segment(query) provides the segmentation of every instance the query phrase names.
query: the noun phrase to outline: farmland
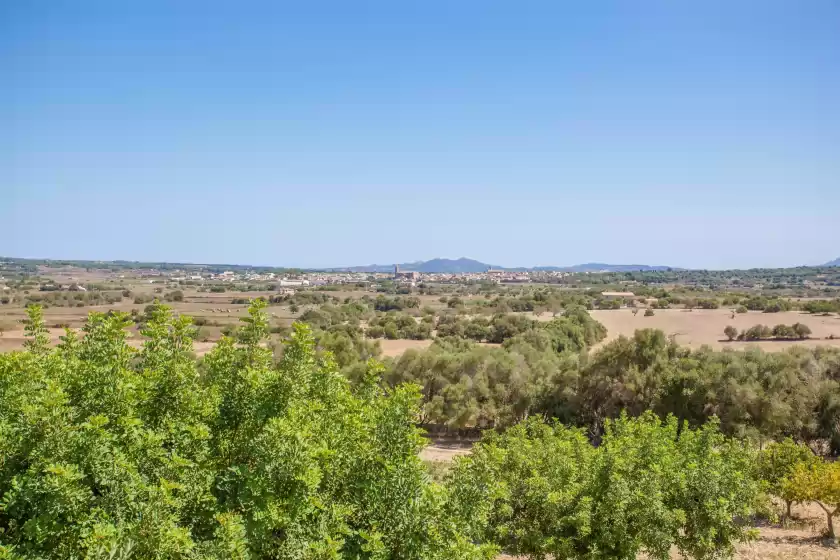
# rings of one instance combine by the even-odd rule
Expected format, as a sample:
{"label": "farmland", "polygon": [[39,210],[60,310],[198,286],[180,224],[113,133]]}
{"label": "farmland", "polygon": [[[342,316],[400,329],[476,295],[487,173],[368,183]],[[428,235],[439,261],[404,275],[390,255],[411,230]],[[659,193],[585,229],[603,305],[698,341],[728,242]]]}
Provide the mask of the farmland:
{"label": "farmland", "polygon": [[[617,547],[611,557],[628,557],[663,546],[691,551],[702,541],[681,537],[715,518],[708,530],[729,535],[713,547],[735,546],[736,558],[826,558],[835,552],[821,546],[818,536],[827,526],[812,502],[830,494],[836,463],[825,459],[840,454],[840,409],[836,405],[840,356],[834,336],[840,333],[834,285],[826,285],[824,297],[798,293],[794,287],[736,289],[630,280],[606,290],[601,282],[612,276],[584,275],[572,286],[541,282],[507,285],[462,277],[436,282],[377,277],[294,273],[141,271],[39,265],[31,274],[10,273],[0,313],[0,350],[26,349],[23,354],[4,354],[6,401],[21,409],[9,412],[3,421],[37,437],[27,393],[66,386],[68,432],[90,439],[93,426],[112,420],[87,415],[115,405],[111,440],[118,446],[132,445],[119,427],[142,421],[165,447],[182,444],[170,434],[216,434],[207,442],[190,441],[180,452],[205,473],[196,479],[151,456],[137,460],[159,480],[164,472],[201,501],[264,519],[260,500],[277,498],[274,480],[297,484],[301,475],[282,470],[291,464],[311,470],[329,460],[330,484],[301,487],[303,503],[335,501],[333,491],[359,475],[339,470],[357,461],[352,473],[373,473],[355,488],[390,483],[384,472],[412,473],[414,485],[400,490],[427,496],[426,483],[453,502],[441,511],[429,503],[404,518],[449,527],[441,543],[416,528],[387,533],[387,545],[397,550],[408,533],[420,549],[441,551],[440,558],[480,557],[501,550],[519,558],[565,538],[585,549]],[[783,438],[793,438],[829,482],[795,484],[777,473],[755,473],[753,465]],[[776,477],[772,496],[797,495],[796,519],[785,526],[774,521],[779,505],[758,511],[762,477]],[[555,515],[598,520],[592,533],[541,525],[540,516],[559,499],[569,499]],[[263,556],[276,545],[263,540],[267,532],[250,522],[237,525],[240,541]],[[267,486],[253,506],[234,505],[257,479],[242,474],[262,461]],[[624,485],[652,484],[650,491],[625,498],[635,502],[627,518],[610,518]],[[631,532],[664,524],[675,527],[671,534],[633,533],[626,546],[597,527],[620,526]],[[60,452],[96,470],[98,454],[87,442]],[[302,421],[312,433],[324,434],[334,451],[309,446],[303,459],[298,448],[313,442],[295,435]],[[743,544],[746,533],[732,519],[756,514],[761,519],[759,540]],[[11,493],[11,527],[31,514],[24,498]],[[343,520],[362,536],[382,523],[374,516]],[[132,535],[148,549],[164,545],[137,524]],[[218,534],[204,528],[189,536],[209,547]],[[426,447],[413,426],[421,425],[440,440]],[[505,495],[484,495],[487,477],[494,477]],[[480,526],[480,511],[497,507],[493,525]],[[385,515],[413,501],[403,495],[381,510]],[[11,532],[19,546],[39,549],[22,531]],[[649,496],[658,496],[661,519],[650,518]],[[361,503],[370,498],[348,487],[339,493]],[[552,488],[565,488],[569,479],[580,495],[563,497]],[[140,486],[124,478],[130,493],[151,491],[149,481]],[[196,507],[183,502],[178,515],[191,520]],[[757,342],[749,333],[757,323],[768,327]],[[444,476],[457,456],[463,457],[457,475]],[[604,478],[619,459],[633,464]],[[531,532],[528,540],[510,539],[511,530]],[[675,506],[693,511],[686,517],[668,515]],[[519,485],[524,479],[544,489],[534,493]],[[300,516],[296,530],[307,532],[311,521]],[[62,544],[72,551],[80,544],[76,535]],[[812,475],[790,467],[784,477]],[[457,521],[447,516],[460,508],[466,513]],[[702,485],[683,484],[682,472]],[[296,547],[299,541],[280,539],[281,546]],[[220,476],[234,486],[209,484]],[[267,426],[253,420],[274,414]],[[36,402],[57,403],[44,394]],[[510,452],[483,451],[496,445]]]}
{"label": "farmland", "polygon": [[[733,313],[728,309],[695,309],[690,311],[683,309],[668,309],[656,310],[653,316],[644,316],[643,312],[634,315],[630,309],[614,310],[593,310],[590,314],[607,328],[607,342],[621,335],[632,336],[637,329],[650,328],[661,330],[681,345],[697,349],[705,344],[716,349],[730,348],[742,349],[752,345],[757,345],[768,351],[799,345],[813,346],[828,345],[840,347],[840,314],[824,316],[792,311],[771,314],[754,311],[741,314]],[[771,340],[758,342],[738,341],[727,341],[723,330],[730,325],[740,330],[745,330],[757,324],[764,324],[771,327],[777,324],[791,324],[799,322],[807,325],[813,332],[810,339],[799,341],[775,341]],[[827,338],[833,334],[835,339]]]}

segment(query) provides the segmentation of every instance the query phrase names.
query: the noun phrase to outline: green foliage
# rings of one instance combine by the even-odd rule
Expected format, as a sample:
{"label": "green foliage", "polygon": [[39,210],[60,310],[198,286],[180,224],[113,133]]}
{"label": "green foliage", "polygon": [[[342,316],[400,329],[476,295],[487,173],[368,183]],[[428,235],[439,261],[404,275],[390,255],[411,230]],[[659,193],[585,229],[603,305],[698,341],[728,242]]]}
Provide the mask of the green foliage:
{"label": "green foliage", "polygon": [[[443,316],[438,326],[439,339],[427,350],[406,352],[392,363],[385,377],[386,382],[393,387],[405,382],[419,383],[423,388],[423,402],[421,422],[446,425],[450,427],[481,426],[507,426],[532,414],[550,410],[553,415],[564,420],[571,420],[574,406],[568,401],[569,393],[574,391],[580,352],[606,337],[606,330],[582,308],[570,306],[562,316],[547,322],[537,322],[520,315],[496,315],[489,321],[481,317],[469,320],[454,316]],[[491,348],[470,344],[464,339],[503,341],[503,348]]]}
{"label": "green foliage", "polygon": [[805,445],[796,443],[790,437],[778,442],[772,442],[761,451],[757,458],[757,469],[759,477],[766,482],[771,493],[783,499],[786,503],[786,516],[791,517],[791,506],[793,502],[798,501],[802,497],[788,484],[788,479],[800,465],[808,466],[818,460],[813,452]]}
{"label": "green foliage", "polygon": [[395,311],[391,311],[387,313],[379,314],[368,322],[369,326],[367,332],[368,337],[373,338],[404,339],[423,340],[431,338],[433,324],[429,322],[419,322],[412,316],[405,313]]}
{"label": "green foliage", "polygon": [[645,317],[654,316],[655,314],[654,310],[649,308],[645,310],[644,315]]}
{"label": "green foliage", "polygon": [[55,350],[47,347],[39,308],[31,309],[26,331],[31,337],[26,351],[0,354],[0,519],[4,551],[16,558],[177,558],[436,559],[489,558],[495,549],[471,544],[461,531],[461,521],[448,515],[448,490],[431,482],[417,454],[424,441],[414,426],[420,390],[408,384],[384,393],[377,384],[382,370],[372,362],[353,391],[330,354],[318,354],[311,328],[297,323],[279,364],[264,345],[269,330],[264,301],[254,301],[235,339],[225,338],[207,355],[200,369],[192,352],[193,327],[187,317],[174,317],[166,306],[151,305],[142,332],[147,340],[138,352],[126,343],[127,314],[91,313],[82,338],[69,331]]}
{"label": "green foliage", "polygon": [[809,301],[803,305],[802,310],[815,314],[818,313],[840,313],[840,298],[832,300],[819,300]]}
{"label": "green foliage", "polygon": [[796,323],[790,326],[782,324],[777,325],[772,329],[764,325],[756,325],[750,328],[738,335],[738,340],[755,341],[764,340],[773,338],[785,340],[796,339],[802,340],[807,338],[811,333],[811,329],[806,325],[800,323]]}
{"label": "green foliage", "polygon": [[727,336],[728,340],[731,341],[735,339],[738,335],[738,330],[734,327],[730,325],[724,328],[724,335]]}
{"label": "green foliage", "polygon": [[840,463],[820,460],[797,464],[790,475],[783,482],[783,492],[793,500],[798,502],[811,501],[817,503],[824,511],[826,515],[829,537],[836,538],[833,519],[840,511]]}
{"label": "green foliage", "polygon": [[600,446],[592,448],[582,431],[531,419],[500,434],[489,433],[470,455],[459,460],[449,480],[459,517],[471,520],[471,536],[477,542],[498,542],[506,552],[541,559],[601,558],[634,559],[643,552],[652,558],[668,559],[672,545],[688,558],[714,558],[731,555],[735,542],[748,540],[750,534],[736,520],[751,513],[761,487],[752,475],[751,455],[738,444],[723,437],[714,421],[698,430],[680,429],[673,417],[664,424],[650,412],[634,420],[624,416],[608,424]]}

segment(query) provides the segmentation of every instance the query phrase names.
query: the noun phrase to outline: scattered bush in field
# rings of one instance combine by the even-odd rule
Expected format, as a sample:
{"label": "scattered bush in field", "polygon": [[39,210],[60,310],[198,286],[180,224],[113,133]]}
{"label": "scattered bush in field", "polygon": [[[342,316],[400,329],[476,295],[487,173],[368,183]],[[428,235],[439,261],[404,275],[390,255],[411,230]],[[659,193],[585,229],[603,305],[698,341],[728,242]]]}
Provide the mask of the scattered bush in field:
{"label": "scattered bush in field", "polygon": [[823,313],[840,312],[840,298],[833,300],[820,300],[810,301],[804,304],[802,308],[803,310],[813,314]]}
{"label": "scattered bush in field", "polygon": [[[771,328],[764,325],[756,325],[737,335],[737,340],[750,341],[756,341],[772,339],[787,340],[791,340],[795,339],[800,340],[807,339],[810,335],[812,331],[808,326],[800,323],[796,323],[790,326],[782,324],[777,325],[771,329]],[[727,327],[723,333],[732,340],[730,329],[735,330],[731,327]]]}
{"label": "scattered bush in field", "polygon": [[649,308],[645,310],[644,315],[645,317],[654,316],[655,314],[654,310]]}
{"label": "scattered bush in field", "polygon": [[175,290],[164,295],[164,301],[169,302],[182,302],[184,298],[183,292],[180,290]]}
{"label": "scattered bush in field", "polygon": [[728,340],[731,341],[738,337],[738,330],[734,327],[730,325],[730,326],[725,327],[724,331],[724,335],[727,336]]}

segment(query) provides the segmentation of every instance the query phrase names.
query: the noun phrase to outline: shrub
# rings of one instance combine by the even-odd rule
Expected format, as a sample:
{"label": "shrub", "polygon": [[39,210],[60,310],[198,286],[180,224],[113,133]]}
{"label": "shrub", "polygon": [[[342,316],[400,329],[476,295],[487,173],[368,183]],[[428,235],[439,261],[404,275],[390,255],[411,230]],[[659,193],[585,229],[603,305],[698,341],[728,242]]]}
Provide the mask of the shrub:
{"label": "shrub", "polygon": [[471,536],[475,542],[497,542],[508,554],[540,558],[607,558],[632,560],[642,553],[654,558],[668,558],[672,546],[688,558],[708,558],[731,555],[734,543],[748,540],[751,535],[736,519],[751,514],[761,487],[753,477],[753,457],[736,442],[723,437],[714,421],[697,430],[681,429],[673,417],[664,424],[650,412],[634,420],[623,417],[607,424],[601,445],[593,448],[582,431],[533,419],[515,426],[503,434],[488,433],[472,454],[459,460],[448,481],[456,498],[464,497],[467,503],[456,508],[457,516],[471,521]]}
{"label": "shrub", "polygon": [[811,329],[806,325],[800,323],[796,323],[790,328],[796,336],[801,339],[805,339],[809,337],[812,333]]}
{"label": "shrub", "polygon": [[645,317],[654,316],[655,314],[654,310],[649,308],[645,310],[644,315]]}
{"label": "shrub", "polygon": [[331,359],[318,360],[310,328],[298,323],[278,365],[265,344],[269,321],[257,303],[238,333],[238,345],[225,339],[205,357],[201,376],[191,350],[194,331],[187,318],[174,318],[165,306],[153,306],[143,332],[148,340],[137,353],[126,344],[127,313],[91,313],[83,339],[69,334],[58,348],[50,350],[39,309],[31,309],[26,352],[0,355],[0,458],[0,487],[3,554],[15,558],[192,558],[204,560],[236,558],[392,558],[446,560],[492,558],[496,547],[471,543],[464,534],[465,521],[453,516],[446,489],[431,481],[417,455],[425,441],[413,425],[419,399],[418,387],[407,385],[386,393],[377,384],[382,371],[372,363],[354,391]]}

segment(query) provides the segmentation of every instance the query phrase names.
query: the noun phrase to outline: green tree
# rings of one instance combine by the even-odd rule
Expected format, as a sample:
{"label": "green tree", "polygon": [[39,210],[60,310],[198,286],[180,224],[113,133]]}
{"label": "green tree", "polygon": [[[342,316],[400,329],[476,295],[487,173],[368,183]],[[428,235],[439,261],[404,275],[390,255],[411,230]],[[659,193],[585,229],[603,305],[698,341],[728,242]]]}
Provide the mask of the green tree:
{"label": "green tree", "polygon": [[792,338],[797,335],[795,331],[792,327],[783,324],[779,324],[774,327],[772,331],[772,335],[776,338],[781,338],[783,339]]}
{"label": "green tree", "polygon": [[727,326],[724,330],[724,335],[727,336],[728,340],[731,341],[735,339],[738,335],[738,331],[735,327],[731,326]]}
{"label": "green tree", "polygon": [[825,513],[827,522],[829,539],[836,540],[833,520],[840,510],[840,463],[819,461],[807,464],[799,463],[784,482],[784,492],[796,501],[812,501],[818,504]]}
{"label": "green tree", "polygon": [[465,521],[452,517],[448,490],[430,481],[416,454],[425,442],[414,425],[420,399],[417,386],[404,385],[385,392],[380,387],[381,367],[372,361],[353,390],[329,353],[318,353],[310,327],[297,323],[279,364],[265,346],[269,330],[264,301],[254,302],[235,339],[225,338],[206,356],[200,372],[192,350],[194,330],[188,317],[175,317],[167,307],[156,304],[149,307],[142,333],[147,340],[139,351],[126,343],[127,313],[91,313],[82,338],[69,331],[55,350],[46,346],[40,309],[32,308],[26,332],[32,336],[25,351],[0,354],[0,518],[3,552],[17,558],[188,558],[202,560],[229,558],[431,559],[490,558],[496,552],[492,544],[475,545],[465,537]]}
{"label": "green tree", "polygon": [[801,339],[805,339],[809,337],[812,333],[811,329],[808,326],[801,323],[795,323],[792,327],[792,331],[797,337]]}
{"label": "green tree", "polygon": [[791,493],[792,488],[786,482],[800,464],[807,466],[816,461],[816,455],[806,446],[795,442],[789,437],[780,442],[772,442],[762,450],[758,457],[757,465],[759,476],[768,483],[770,492],[784,500],[786,506],[785,511],[787,519],[791,517],[791,506],[798,497],[797,493]]}
{"label": "green tree", "polygon": [[715,558],[732,553],[734,543],[749,539],[751,535],[736,519],[751,512],[761,486],[752,477],[751,455],[736,443],[723,437],[714,422],[698,430],[684,429],[678,438],[678,423],[672,418],[664,424],[650,413],[635,419],[624,417],[608,424],[601,446],[591,447],[582,431],[532,420],[515,426],[503,434],[488,434],[469,457],[461,458],[449,478],[459,517],[470,520],[472,539],[478,542],[497,542],[506,552],[536,559],[609,558],[633,560],[642,552],[652,558],[667,559],[672,546],[688,558]]}

